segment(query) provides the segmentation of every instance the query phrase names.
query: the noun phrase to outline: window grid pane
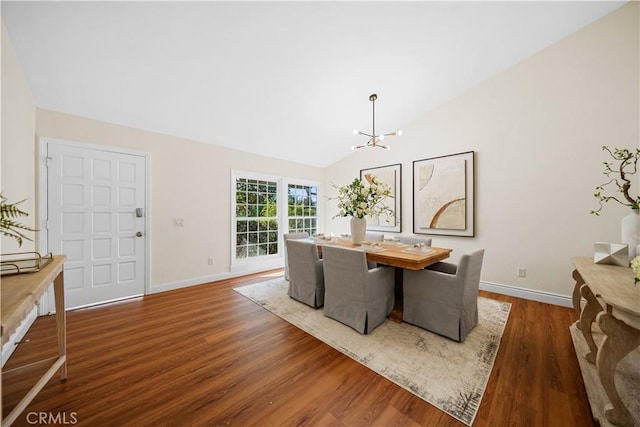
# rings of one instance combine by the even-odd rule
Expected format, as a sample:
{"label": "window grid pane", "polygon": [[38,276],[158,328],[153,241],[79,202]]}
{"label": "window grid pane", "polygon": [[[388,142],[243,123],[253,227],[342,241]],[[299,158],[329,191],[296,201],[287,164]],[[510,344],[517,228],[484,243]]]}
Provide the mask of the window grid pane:
{"label": "window grid pane", "polygon": [[317,231],[317,187],[311,186],[288,184],[288,201],[287,212],[289,217],[288,222],[288,226],[289,232],[307,232],[311,235],[315,235]]}
{"label": "window grid pane", "polygon": [[277,182],[241,178],[237,178],[235,187],[236,195],[236,258],[240,259],[277,254],[278,250],[277,189]]}

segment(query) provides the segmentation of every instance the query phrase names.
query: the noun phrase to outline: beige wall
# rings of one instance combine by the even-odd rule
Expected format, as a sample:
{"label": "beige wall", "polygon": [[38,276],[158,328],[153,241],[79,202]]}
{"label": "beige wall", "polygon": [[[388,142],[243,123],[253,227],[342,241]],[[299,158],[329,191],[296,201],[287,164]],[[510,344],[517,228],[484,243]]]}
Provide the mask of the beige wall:
{"label": "beige wall", "polygon": [[[476,238],[434,236],[434,245],[454,248],[453,260],[472,248],[481,247],[486,249],[482,281],[569,296],[573,286],[571,256],[592,256],[594,241],[618,242],[620,238],[620,220],[628,211],[614,205],[607,205],[600,218],[588,213],[598,206],[593,196],[594,187],[604,181],[601,171],[602,161],[607,160],[600,147],[604,145],[632,148],[639,147],[639,65],[638,2],[632,2],[613,13],[434,110],[407,126],[403,137],[391,139],[392,151],[357,151],[327,169],[327,186],[332,182],[341,185],[351,180],[362,168],[401,163],[403,168],[403,234],[412,234],[412,161],[471,150],[477,153],[477,183]],[[330,221],[337,208],[332,204],[327,206],[325,231],[344,232],[349,227],[343,218]],[[527,267],[527,278],[516,278],[517,266]],[[636,194],[640,187],[633,185]]]}
{"label": "beige wall", "polygon": [[[19,207],[31,215],[18,220],[23,224],[35,229],[36,220],[35,209],[35,174],[34,170],[35,156],[34,152],[35,106],[31,91],[19,63],[6,31],[4,24],[2,26],[1,107],[1,136],[0,143],[1,173],[0,189],[9,202],[17,202],[23,199],[28,199]],[[33,251],[37,242],[25,241],[20,248],[15,240],[1,236],[1,253]],[[35,233],[25,232],[29,237],[38,238]]]}
{"label": "beige wall", "polygon": [[[225,276],[230,271],[231,223],[230,209],[231,195],[231,170],[245,170],[320,182],[324,181],[324,171],[320,169],[179,138],[126,127],[37,108],[37,136],[109,146],[150,153],[151,174],[151,288],[166,289],[187,284],[193,284]],[[174,227],[173,218],[183,218],[183,227]],[[207,258],[214,258],[215,262],[212,266],[207,264]]]}

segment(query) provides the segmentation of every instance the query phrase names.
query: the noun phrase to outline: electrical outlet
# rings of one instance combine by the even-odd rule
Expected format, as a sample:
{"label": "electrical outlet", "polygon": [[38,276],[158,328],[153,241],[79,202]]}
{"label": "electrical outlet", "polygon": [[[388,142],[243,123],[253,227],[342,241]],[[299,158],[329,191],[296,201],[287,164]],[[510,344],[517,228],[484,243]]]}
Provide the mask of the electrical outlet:
{"label": "electrical outlet", "polygon": [[517,276],[520,277],[526,277],[526,268],[524,267],[518,267],[517,270]]}
{"label": "electrical outlet", "polygon": [[173,221],[175,227],[182,227],[184,226],[184,222],[183,218],[174,218]]}
{"label": "electrical outlet", "polygon": [[207,259],[208,266],[209,265],[214,265],[215,261],[213,257],[211,257]]}

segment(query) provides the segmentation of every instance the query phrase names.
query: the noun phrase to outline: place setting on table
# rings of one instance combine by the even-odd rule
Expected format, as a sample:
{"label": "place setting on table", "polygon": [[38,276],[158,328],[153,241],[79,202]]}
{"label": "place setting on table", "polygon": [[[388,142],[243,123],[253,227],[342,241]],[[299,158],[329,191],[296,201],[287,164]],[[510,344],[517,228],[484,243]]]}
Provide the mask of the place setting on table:
{"label": "place setting on table", "polygon": [[382,237],[382,240],[364,240],[358,243],[354,243],[350,235],[344,234],[337,236],[332,234],[327,236],[322,233],[318,234],[307,239],[315,243],[321,252],[323,245],[337,245],[342,247],[362,250],[366,252],[369,260],[378,263],[402,268],[421,269],[433,263],[440,261],[449,257],[453,249],[433,247],[424,243],[406,243],[394,237]]}

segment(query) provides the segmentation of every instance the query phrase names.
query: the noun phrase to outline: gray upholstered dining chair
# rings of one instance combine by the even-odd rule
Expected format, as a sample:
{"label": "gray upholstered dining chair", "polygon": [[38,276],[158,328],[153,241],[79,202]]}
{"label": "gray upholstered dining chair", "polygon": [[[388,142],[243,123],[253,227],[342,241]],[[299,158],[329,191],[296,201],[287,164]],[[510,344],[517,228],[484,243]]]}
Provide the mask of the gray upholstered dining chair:
{"label": "gray upholstered dining chair", "polygon": [[467,335],[478,323],[478,314],[477,301],[484,249],[480,249],[461,256],[458,265],[445,262],[439,262],[425,269],[416,271],[404,269],[403,286],[403,321],[416,325],[430,331],[450,338],[460,342],[464,341]]}
{"label": "gray upholstered dining chair", "polygon": [[383,323],[394,307],[394,269],[390,267],[377,267],[369,270],[367,263],[366,253],[361,250],[325,245],[323,251],[325,290],[324,315],[351,327],[360,333],[367,334]]}
{"label": "gray upholstered dining chair", "polygon": [[288,240],[299,239],[304,239],[309,238],[309,232],[295,232],[293,233],[285,233],[283,236],[284,246],[284,250],[283,254],[284,256],[285,276],[285,280],[289,280],[289,266],[288,259],[287,244]]}
{"label": "gray upholstered dining chair", "polygon": [[321,307],[324,303],[324,297],[325,293],[323,269],[323,261],[319,258],[317,244],[304,240],[294,239],[287,242],[288,247],[289,269],[289,284],[288,295],[292,298],[297,300],[314,308]]}

